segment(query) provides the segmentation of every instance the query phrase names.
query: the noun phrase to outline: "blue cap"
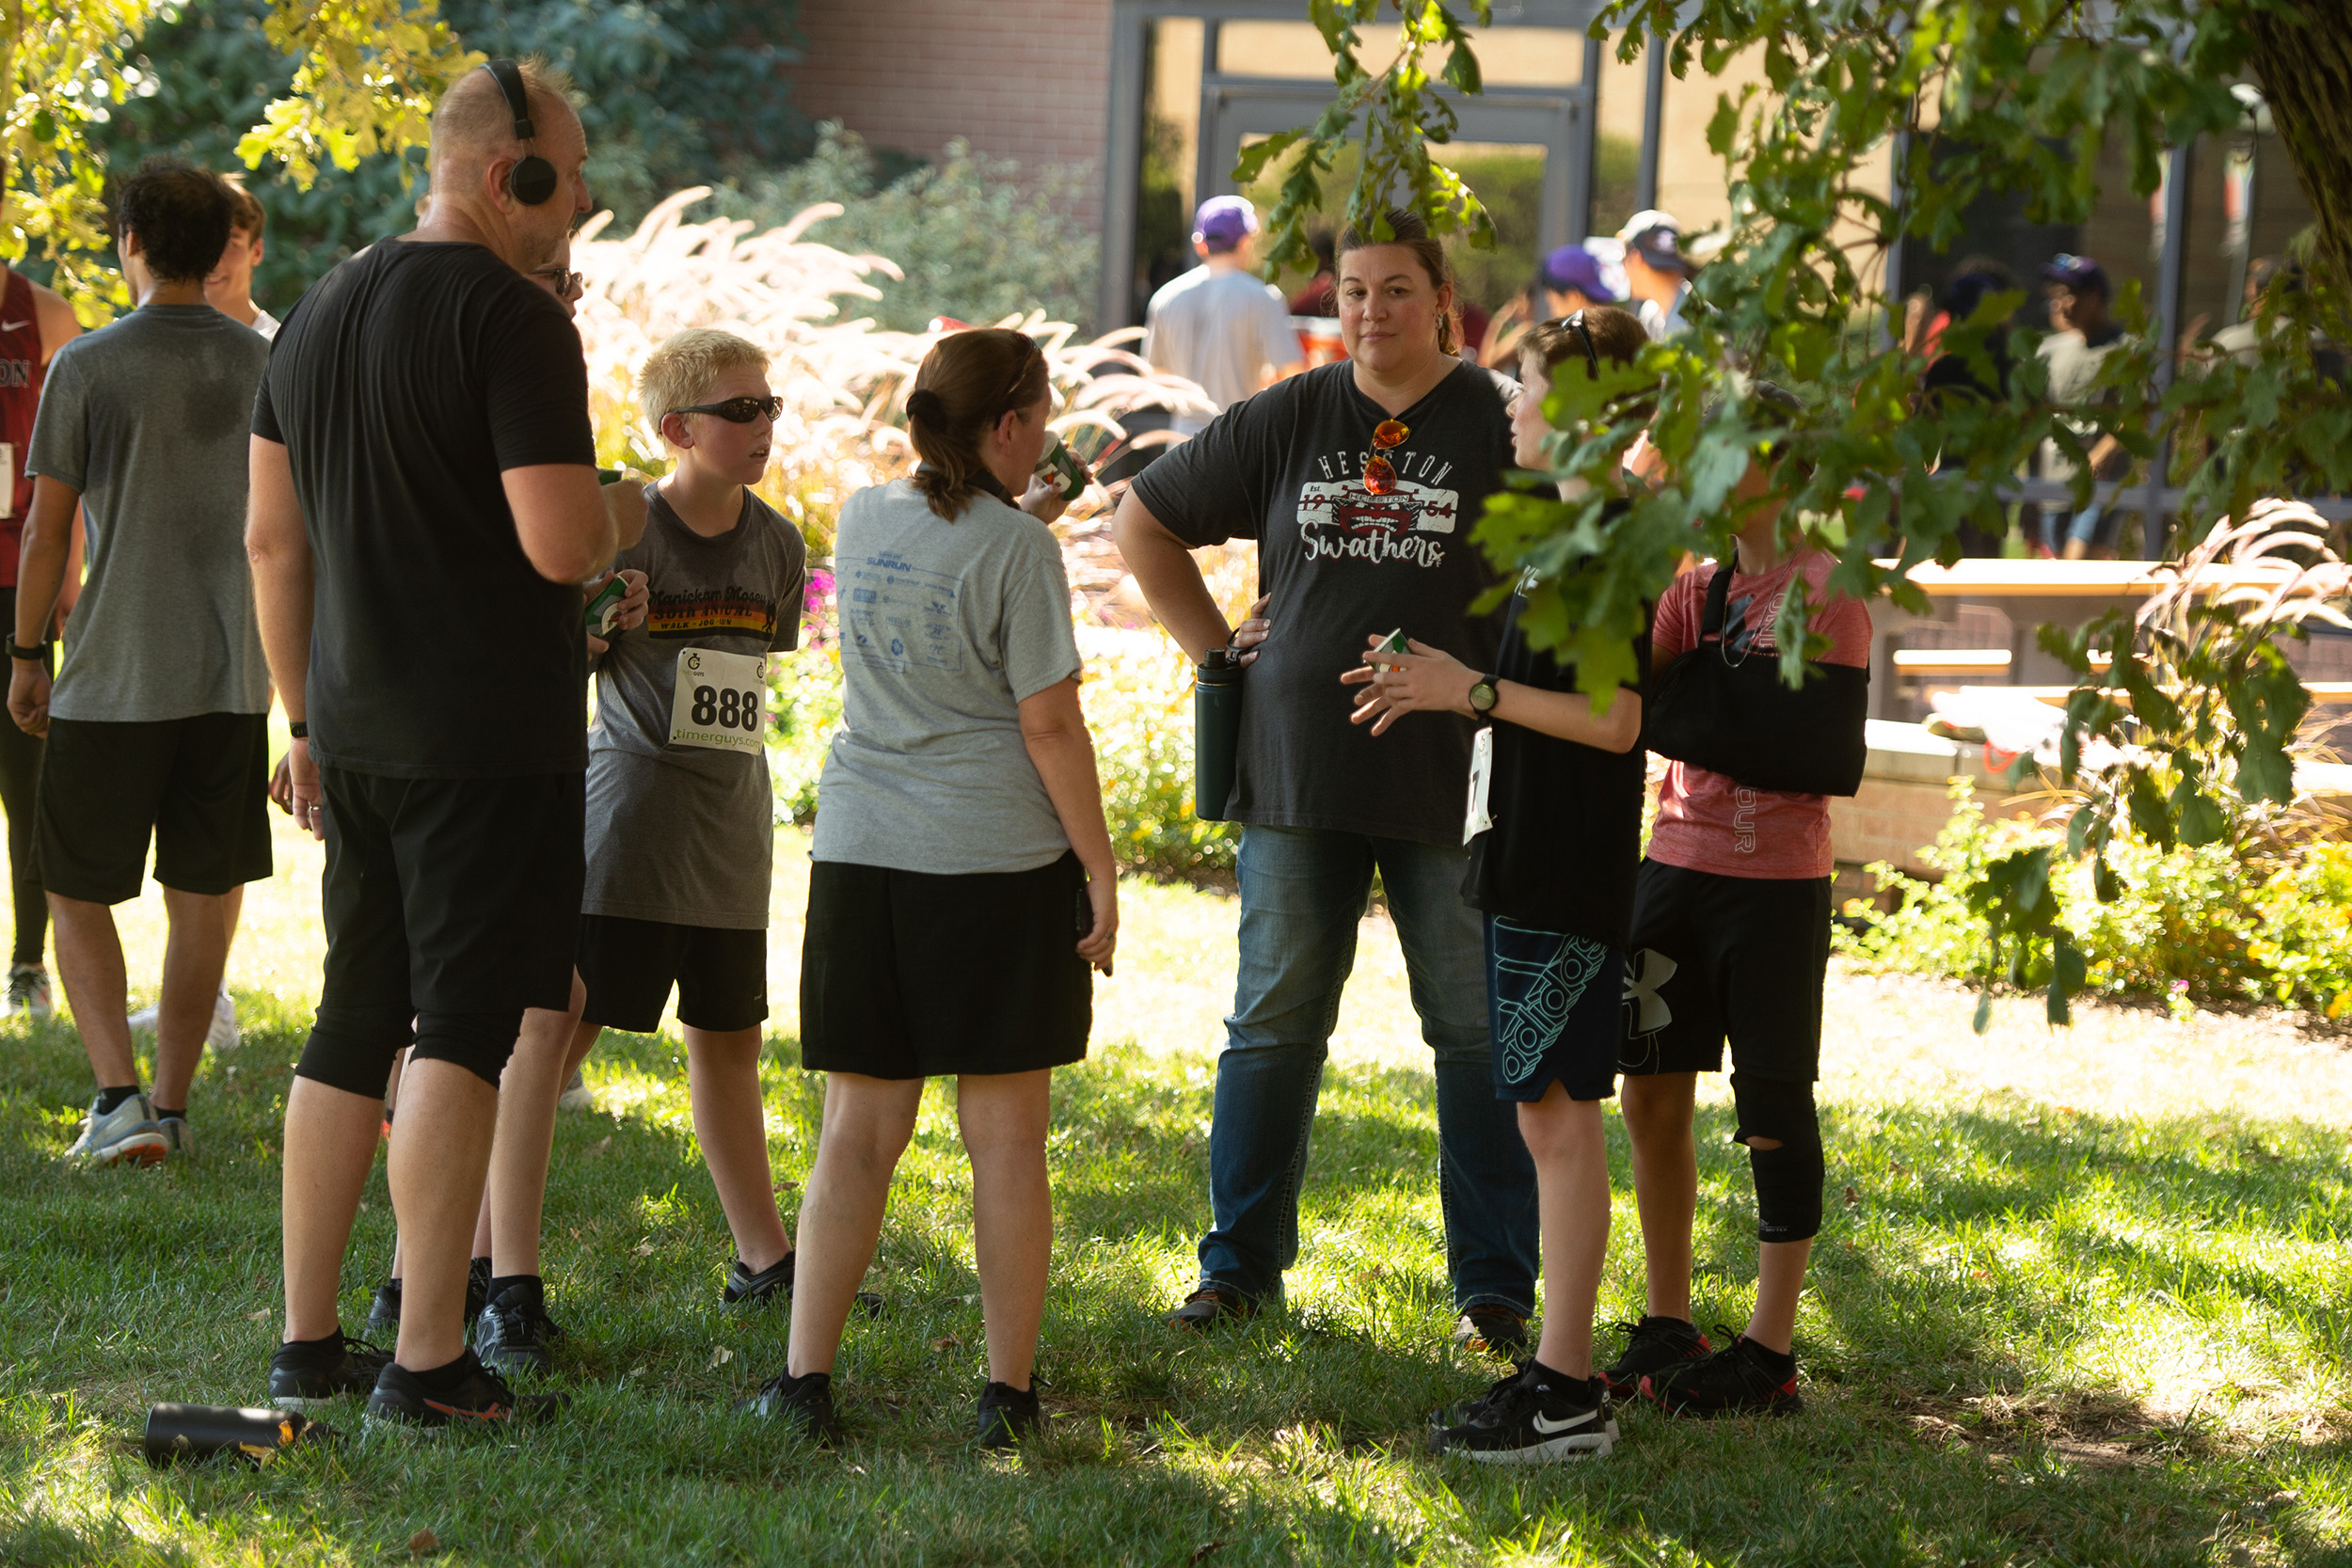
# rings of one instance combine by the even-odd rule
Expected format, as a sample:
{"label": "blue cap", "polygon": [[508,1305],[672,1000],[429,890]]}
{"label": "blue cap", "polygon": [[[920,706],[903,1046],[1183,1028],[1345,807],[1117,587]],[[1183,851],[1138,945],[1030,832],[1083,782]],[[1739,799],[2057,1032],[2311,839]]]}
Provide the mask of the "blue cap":
{"label": "blue cap", "polygon": [[1622,298],[1608,279],[1600,259],[1582,244],[1560,246],[1545,257],[1541,269],[1541,279],[1546,288],[1557,292],[1573,290],[1596,304],[1617,304]]}
{"label": "blue cap", "polygon": [[1197,212],[1193,238],[1214,254],[1232,251],[1246,236],[1259,231],[1260,223],[1253,205],[1247,199],[1237,196],[1219,196],[1202,202]]}
{"label": "blue cap", "polygon": [[2094,289],[2112,298],[2112,290],[2103,267],[2096,260],[2086,256],[2060,253],[2042,267],[2041,275],[2044,280],[2059,284],[2073,291]]}

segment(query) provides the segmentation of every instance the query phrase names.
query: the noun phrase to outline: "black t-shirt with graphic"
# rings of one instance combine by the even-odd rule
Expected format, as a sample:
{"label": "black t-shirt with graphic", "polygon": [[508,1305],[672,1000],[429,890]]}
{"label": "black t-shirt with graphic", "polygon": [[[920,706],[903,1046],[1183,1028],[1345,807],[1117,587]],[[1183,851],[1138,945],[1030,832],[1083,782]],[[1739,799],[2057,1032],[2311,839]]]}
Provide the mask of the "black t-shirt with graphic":
{"label": "black t-shirt with graphic", "polygon": [[1454,716],[1422,715],[1376,738],[1348,721],[1357,689],[1339,684],[1339,673],[1360,662],[1368,636],[1400,629],[1483,669],[1491,668],[1500,630],[1496,618],[1470,614],[1470,604],[1497,577],[1469,533],[1513,460],[1509,420],[1517,382],[1465,363],[1398,418],[1409,434],[1386,454],[1397,480],[1391,494],[1373,494],[1362,478],[1375,427],[1390,416],[1356,387],[1349,360],[1292,377],[1235,404],[1135,479],[1136,496],[1174,536],[1195,547],[1244,537],[1260,543],[1260,593],[1270,595],[1272,632],[1245,678],[1238,778],[1231,816],[1245,824],[1336,830],[1437,844],[1457,844],[1473,725]]}
{"label": "black t-shirt with graphic", "polygon": [[503,487],[504,470],[548,465],[590,467],[596,460],[580,339],[558,302],[483,245],[460,243],[385,241],[341,263],[302,296],[278,334],[252,415],[252,434],[286,447],[317,573],[307,714],[313,757],[359,772],[411,778],[498,777],[580,770],[585,767],[583,604],[578,587],[543,578],[524,553]]}
{"label": "black t-shirt with graphic", "polygon": [[[1489,830],[1475,837],[1463,896],[1482,911],[1542,929],[1570,933],[1624,951],[1629,944],[1645,787],[1646,752],[1639,743],[1618,754],[1506,722],[1496,721],[1488,798]],[[1502,647],[1494,666],[1498,678],[1552,691],[1576,690],[1576,667],[1531,648],[1519,624],[1527,601],[1515,594],[1506,611]],[[1649,667],[1650,637],[1645,626],[1633,644],[1637,679],[1620,691],[1644,694]]]}

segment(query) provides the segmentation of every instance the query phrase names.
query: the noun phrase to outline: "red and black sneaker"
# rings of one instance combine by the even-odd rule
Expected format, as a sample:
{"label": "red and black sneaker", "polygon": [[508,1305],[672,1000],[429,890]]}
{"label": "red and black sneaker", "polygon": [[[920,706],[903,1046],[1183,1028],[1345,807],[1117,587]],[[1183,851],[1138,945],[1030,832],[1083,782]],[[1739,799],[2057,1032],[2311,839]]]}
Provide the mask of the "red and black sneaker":
{"label": "red and black sneaker", "polygon": [[1750,1415],[1788,1416],[1803,1409],[1794,1357],[1769,1350],[1742,1336],[1735,1336],[1723,1351],[1640,1380],[1640,1394],[1669,1415],[1702,1417]]}
{"label": "red and black sneaker", "polygon": [[1530,1338],[1526,1315],[1502,1305],[1488,1303],[1472,1306],[1460,1313],[1453,1335],[1455,1343],[1470,1349],[1509,1357],[1527,1351]]}
{"label": "red and black sneaker", "polygon": [[1712,1348],[1707,1337],[1689,1322],[1667,1317],[1645,1316],[1635,1323],[1616,1325],[1629,1334],[1625,1348],[1614,1364],[1598,1370],[1597,1376],[1613,1397],[1628,1400],[1635,1396],[1644,1376],[1657,1376],[1681,1364],[1708,1356]]}
{"label": "red and black sneaker", "polygon": [[373,1422],[394,1423],[432,1431],[458,1427],[496,1430],[551,1418],[569,1402],[569,1395],[559,1393],[516,1395],[501,1377],[485,1368],[469,1349],[450,1366],[421,1374],[390,1362],[386,1365],[368,1402],[367,1418]]}
{"label": "red and black sneaker", "polygon": [[1184,1303],[1168,1316],[1167,1320],[1172,1326],[1190,1331],[1204,1331],[1227,1323],[1249,1321],[1258,1315],[1259,1305],[1230,1286],[1212,1283],[1203,1285],[1189,1295]]}

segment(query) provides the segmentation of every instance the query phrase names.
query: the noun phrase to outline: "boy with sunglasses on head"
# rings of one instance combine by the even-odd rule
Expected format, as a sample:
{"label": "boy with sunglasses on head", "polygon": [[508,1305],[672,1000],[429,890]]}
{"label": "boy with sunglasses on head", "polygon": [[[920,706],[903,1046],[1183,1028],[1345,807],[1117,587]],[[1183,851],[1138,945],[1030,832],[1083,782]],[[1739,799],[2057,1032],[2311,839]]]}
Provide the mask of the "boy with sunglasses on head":
{"label": "boy with sunglasses on head", "polygon": [[649,355],[638,375],[638,402],[677,460],[670,475],[648,491],[644,536],[614,562],[647,574],[650,605],[643,626],[613,631],[596,664],[597,713],[588,742],[586,878],[578,963],[587,1000],[565,1071],[578,1067],[604,1026],[653,1034],[675,987],[686,1042],[694,1127],[738,1249],[723,1293],[728,1303],[790,1292],[792,1249],[774,1205],[759,1084],[773,823],[765,745],[767,655],[797,648],[806,579],[804,545],[796,528],[749,490],[766,469],[781,402],[770,389],[765,352],[725,331],[698,328],[676,333]]}
{"label": "boy with sunglasses on head", "polygon": [[[1401,656],[1378,646],[1342,681],[1364,688],[1353,718],[1381,735],[1408,711],[1456,712],[1486,726],[1472,755],[1491,758],[1483,774],[1474,759],[1466,835],[1474,834],[1464,898],[1484,912],[1495,1098],[1517,1103],[1517,1122],[1537,1175],[1545,1311],[1535,1354],[1482,1397],[1436,1417],[1431,1448],[1486,1463],[1518,1465],[1606,1456],[1617,1435],[1603,1384],[1593,1376],[1592,1324],[1611,1220],[1602,1101],[1614,1094],[1645,776],[1641,733],[1648,634],[1637,635],[1631,647],[1633,677],[1601,712],[1577,687],[1577,670],[1529,645],[1525,598],[1513,595],[1491,674],[1416,641]],[[1519,345],[1523,390],[1512,417],[1517,462],[1547,468],[1545,403],[1554,376],[1585,377],[1634,362],[1650,340],[1637,316],[1599,305],[1533,327]],[[1603,527],[1625,515],[1625,502],[1610,499]],[[1583,483],[1573,479],[1561,488],[1572,499]]]}

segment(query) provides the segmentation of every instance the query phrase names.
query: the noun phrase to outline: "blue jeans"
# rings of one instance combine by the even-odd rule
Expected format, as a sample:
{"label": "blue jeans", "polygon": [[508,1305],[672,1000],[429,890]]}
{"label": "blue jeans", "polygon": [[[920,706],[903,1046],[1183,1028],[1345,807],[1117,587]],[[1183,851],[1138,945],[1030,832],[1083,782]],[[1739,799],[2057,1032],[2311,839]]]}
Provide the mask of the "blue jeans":
{"label": "blue jeans", "polygon": [[1241,913],[1237,994],[1219,1062],[1210,1147],[1214,1227],[1199,1244],[1202,1285],[1218,1284],[1268,1306],[1281,1300],[1282,1272],[1297,1259],[1297,1208],[1321,1074],[1376,865],[1382,879],[1408,971],[1410,994],[1434,1056],[1438,1132],[1438,1185],[1456,1309],[1490,1303],[1531,1313],[1539,1254],[1535,1176],[1511,1105],[1497,1100],[1492,1078],[1482,918],[1459,897],[1467,859],[1463,849],[1338,832],[1249,826],[1238,855]]}

